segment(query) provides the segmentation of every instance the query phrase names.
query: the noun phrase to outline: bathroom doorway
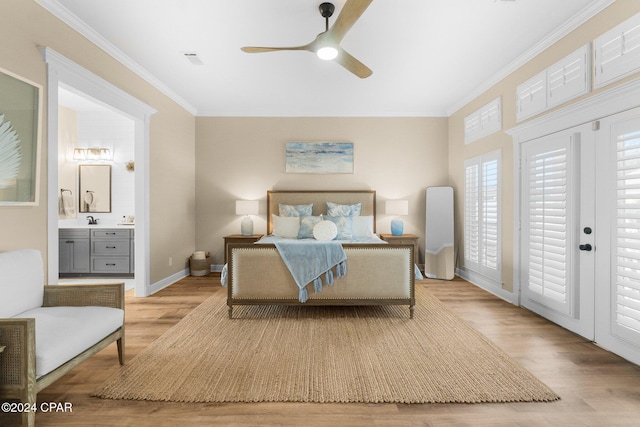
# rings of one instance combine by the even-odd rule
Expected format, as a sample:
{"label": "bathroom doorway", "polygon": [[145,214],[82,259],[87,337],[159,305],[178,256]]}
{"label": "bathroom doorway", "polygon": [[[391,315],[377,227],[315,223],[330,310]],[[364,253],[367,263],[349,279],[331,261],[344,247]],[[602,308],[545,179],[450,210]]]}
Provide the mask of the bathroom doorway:
{"label": "bathroom doorway", "polygon": [[131,160],[135,159],[135,171],[133,175],[133,196],[134,201],[133,214],[117,213],[121,216],[131,216],[135,218],[134,233],[134,250],[132,255],[135,260],[133,288],[136,296],[143,297],[150,294],[149,225],[149,202],[147,196],[149,188],[148,166],[149,124],[151,115],[155,113],[154,109],[51,49],[43,47],[42,54],[47,66],[47,98],[48,178],[48,258],[48,283],[58,283],[59,271],[59,220],[61,187],[59,181],[59,165],[63,160],[58,158],[61,154],[58,139],[60,90],[70,92],[102,107],[106,110],[124,117],[132,123],[133,149],[133,156]]}
{"label": "bathroom doorway", "polygon": [[[58,90],[58,185],[60,189],[59,200],[59,283],[95,282],[99,276],[100,281],[124,281],[126,290],[134,288],[135,263],[133,238],[135,231],[135,122],[121,113],[94,101],[85,94],[65,88],[61,83]],[[121,237],[116,240],[91,239],[92,233],[111,229]],[[97,256],[95,252],[114,252]]]}

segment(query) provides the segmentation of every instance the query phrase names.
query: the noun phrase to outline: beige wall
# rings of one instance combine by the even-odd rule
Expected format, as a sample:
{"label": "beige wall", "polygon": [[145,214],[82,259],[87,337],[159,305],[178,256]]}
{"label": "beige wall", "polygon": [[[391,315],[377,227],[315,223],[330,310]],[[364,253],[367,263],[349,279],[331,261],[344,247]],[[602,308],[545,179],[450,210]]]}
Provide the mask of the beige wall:
{"label": "beige wall", "polygon": [[72,191],[72,197],[74,201],[75,215],[65,216],[63,211],[59,211],[61,219],[76,218],[78,210],[78,195],[76,175],[77,163],[71,161],[64,156],[72,156],[74,147],[78,147],[78,115],[76,111],[59,105],[58,112],[58,142],[59,146],[58,165],[58,187],[62,189],[68,189]]}
{"label": "beige wall", "polygon": [[[240,217],[235,215],[235,200],[242,199],[260,200],[260,215],[254,219],[255,233],[264,233],[266,229],[266,191],[272,189],[372,189],[377,191],[377,233],[390,233],[390,217],[384,214],[384,200],[389,199],[408,199],[410,213],[404,220],[405,232],[420,235],[420,246],[424,249],[425,191],[427,186],[448,185],[447,158],[448,118],[203,118],[196,118],[196,179],[197,183],[196,242],[197,249],[211,252],[214,264],[223,264],[223,236],[240,232]],[[285,174],[284,150],[286,141],[348,141],[354,143],[354,173],[338,175]]]}
{"label": "beige wall", "polygon": [[[44,87],[43,97],[46,97],[46,68],[38,48],[46,45],[159,111],[151,118],[150,153],[150,228],[151,284],[184,269],[188,257],[194,249],[195,231],[195,174],[193,169],[195,150],[195,119],[192,115],[42,8],[33,0],[3,0],[0,20],[0,67],[40,84]],[[33,207],[0,207],[0,251],[22,248],[34,248],[42,251],[46,267],[47,247],[47,174],[46,119],[46,108],[43,117],[40,187],[40,205]],[[173,257],[173,266],[168,267],[168,257]]]}
{"label": "beige wall", "polygon": [[[640,11],[640,0],[617,0],[616,2],[545,51],[452,115],[449,122],[449,167],[451,182],[455,190],[455,212],[456,238],[459,248],[458,267],[462,267],[463,253],[462,242],[463,218],[462,214],[463,202],[463,172],[465,159],[496,150],[501,150],[503,166],[502,179],[503,190],[502,207],[502,237],[503,259],[502,272],[503,290],[513,291],[514,191],[514,163],[512,138],[503,131],[499,132],[467,145],[464,144],[464,117],[473,112],[498,96],[502,96],[502,118],[503,130],[508,130],[516,125],[516,105],[515,92],[518,85],[615,26]],[[585,99],[588,95],[578,99]]]}

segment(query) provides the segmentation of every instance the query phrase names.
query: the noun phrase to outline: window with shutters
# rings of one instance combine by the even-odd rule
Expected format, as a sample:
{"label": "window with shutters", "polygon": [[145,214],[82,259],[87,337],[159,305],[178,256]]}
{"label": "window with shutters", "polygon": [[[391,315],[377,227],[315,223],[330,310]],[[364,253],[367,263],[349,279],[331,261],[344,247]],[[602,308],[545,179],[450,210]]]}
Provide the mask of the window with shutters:
{"label": "window with shutters", "polygon": [[590,43],[580,48],[518,86],[516,90],[516,115],[519,122],[589,92],[591,88],[591,64]]}
{"label": "window with shutters", "polygon": [[465,117],[464,121],[465,131],[465,143],[467,144],[496,132],[502,129],[501,115],[501,98],[498,97],[474,112]]}
{"label": "window with shutters", "polygon": [[501,157],[500,152],[496,151],[465,161],[464,227],[464,256],[465,268],[474,271],[497,281],[501,281],[501,179]]}
{"label": "window with shutters", "polygon": [[614,312],[616,327],[620,335],[624,336],[629,333],[640,334],[640,131],[618,134],[617,147],[616,170],[616,251],[614,255],[614,266],[615,292],[616,298]]}
{"label": "window with shutters", "polygon": [[640,70],[640,14],[637,14],[612,29],[595,40],[594,45],[595,78],[594,87],[599,88]]}

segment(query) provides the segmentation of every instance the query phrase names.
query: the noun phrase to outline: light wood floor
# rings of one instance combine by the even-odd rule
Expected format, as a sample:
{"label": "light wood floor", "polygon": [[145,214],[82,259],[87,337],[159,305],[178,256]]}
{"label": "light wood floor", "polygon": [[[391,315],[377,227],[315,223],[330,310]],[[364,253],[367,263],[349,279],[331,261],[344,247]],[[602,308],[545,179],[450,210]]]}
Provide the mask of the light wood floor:
{"label": "light wood floor", "polygon": [[[36,426],[343,426],[618,426],[640,426],[640,368],[529,312],[501,300],[461,280],[447,281],[425,280],[418,284],[428,289],[470,324],[485,335],[560,395],[562,400],[550,403],[522,403],[465,405],[459,404],[314,404],[292,403],[232,404],[191,404],[104,400],[90,397],[90,393],[118,369],[115,344],[102,351],[38,395],[38,402],[72,403],[73,413],[37,413]],[[224,292],[215,276],[188,278],[150,297],[141,299],[128,295],[126,302],[126,359],[129,360],[214,292]],[[7,416],[0,424],[7,425]]]}

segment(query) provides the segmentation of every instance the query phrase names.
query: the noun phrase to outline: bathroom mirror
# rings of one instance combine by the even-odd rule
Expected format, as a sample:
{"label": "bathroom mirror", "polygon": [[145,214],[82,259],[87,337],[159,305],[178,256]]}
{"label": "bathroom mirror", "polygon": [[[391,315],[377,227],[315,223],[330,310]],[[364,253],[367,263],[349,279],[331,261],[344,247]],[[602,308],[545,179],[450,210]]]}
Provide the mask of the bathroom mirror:
{"label": "bathroom mirror", "polygon": [[111,165],[79,165],[79,212],[84,213],[100,213],[111,212]]}
{"label": "bathroom mirror", "polygon": [[452,280],[455,274],[454,229],[453,187],[428,187],[426,191],[426,216],[425,239],[425,275],[429,278]]}

